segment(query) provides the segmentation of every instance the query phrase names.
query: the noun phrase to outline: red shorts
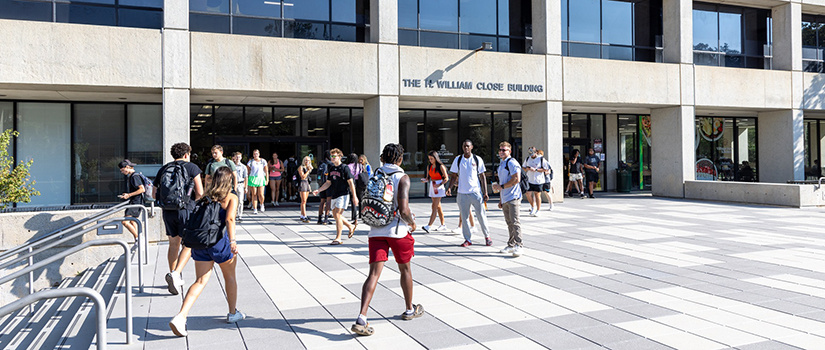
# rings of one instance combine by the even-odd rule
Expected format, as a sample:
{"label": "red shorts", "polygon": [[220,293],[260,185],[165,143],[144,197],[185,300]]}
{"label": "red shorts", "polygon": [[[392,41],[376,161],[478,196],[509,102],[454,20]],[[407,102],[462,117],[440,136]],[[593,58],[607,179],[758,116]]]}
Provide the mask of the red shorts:
{"label": "red shorts", "polygon": [[388,260],[389,250],[391,249],[397,263],[400,264],[404,264],[409,263],[414,255],[414,244],[415,240],[411,234],[409,234],[403,238],[375,237],[370,237],[368,241],[369,249],[369,263],[371,264],[375,262],[384,262]]}

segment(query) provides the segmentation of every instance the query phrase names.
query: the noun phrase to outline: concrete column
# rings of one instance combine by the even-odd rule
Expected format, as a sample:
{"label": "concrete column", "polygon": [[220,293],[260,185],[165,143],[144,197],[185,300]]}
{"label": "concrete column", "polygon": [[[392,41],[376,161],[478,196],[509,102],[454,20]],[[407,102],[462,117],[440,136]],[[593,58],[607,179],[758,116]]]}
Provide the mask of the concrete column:
{"label": "concrete column", "polygon": [[547,101],[522,106],[522,146],[524,150],[532,146],[541,149],[546,150],[545,154],[554,172],[554,177],[552,184],[553,201],[563,201],[563,156],[562,152],[563,146],[563,132],[562,103],[558,101]]}
{"label": "concrete column", "polygon": [[399,142],[399,129],[398,96],[378,96],[365,100],[364,106],[364,147],[365,153],[371,164],[380,166],[380,154],[386,144]]}
{"label": "concrete column", "polygon": [[689,64],[693,63],[693,25],[692,0],[663,0],[663,30],[664,62],[669,63],[685,63]]}
{"label": "concrete column", "polygon": [[651,110],[652,156],[651,161],[652,193],[656,196],[684,198],[684,181],[695,180],[695,112],[693,106],[679,106]]}
{"label": "concrete column", "polygon": [[797,2],[793,2],[772,8],[773,51],[773,69],[781,70],[802,71],[802,38],[801,34],[802,22],[802,13],[801,4]]}
{"label": "concrete column", "polygon": [[784,183],[789,180],[804,180],[804,125],[803,120],[804,114],[802,110],[794,109],[770,112],[763,112],[758,114],[758,158],[757,171],[760,182]]}
{"label": "concrete column", "polygon": [[164,0],[164,27],[162,31],[162,67],[163,75],[162,79],[163,109],[163,134],[162,138],[164,161],[167,162],[172,160],[169,150],[173,144],[180,142],[189,142],[190,94],[190,52],[189,19],[189,2],[177,0]]}
{"label": "concrete column", "polygon": [[615,169],[618,169],[619,153],[620,151],[619,146],[618,123],[618,114],[607,114],[605,122],[606,132],[604,143],[606,154],[605,164],[603,170],[606,175],[606,190],[613,191],[617,189],[616,180],[617,182]]}
{"label": "concrete column", "polygon": [[377,0],[370,0],[370,42],[374,43],[391,44],[398,44],[398,6],[397,1]]}
{"label": "concrete column", "polygon": [[561,55],[561,39],[562,34],[561,21],[561,0],[532,0],[532,23],[533,53],[540,54]]}

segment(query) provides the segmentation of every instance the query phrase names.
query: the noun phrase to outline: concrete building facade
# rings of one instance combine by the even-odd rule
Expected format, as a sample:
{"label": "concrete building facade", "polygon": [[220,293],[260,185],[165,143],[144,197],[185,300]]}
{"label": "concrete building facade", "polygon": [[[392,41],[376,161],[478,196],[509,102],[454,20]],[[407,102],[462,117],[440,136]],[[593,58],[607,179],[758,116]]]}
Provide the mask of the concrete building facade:
{"label": "concrete building facade", "polygon": [[[597,58],[574,52],[586,46],[573,37],[577,10],[565,0],[509,1],[509,10],[529,14],[529,33],[510,41],[510,49],[523,44],[523,52],[474,51],[474,42],[491,42],[501,51],[504,35],[459,40],[456,48],[427,47],[424,31],[405,30],[404,8],[410,1],[356,1],[364,19],[354,42],[206,32],[191,28],[205,23],[196,8],[201,1],[164,0],[160,29],[9,19],[0,19],[0,42],[6,54],[0,56],[0,120],[5,128],[17,128],[22,134],[15,144],[18,159],[35,159],[35,178],[48,194],[31,205],[60,205],[116,201],[104,194],[122,183],[109,159],[136,158],[147,174],[169,159],[168,148],[181,140],[197,146],[219,143],[244,152],[270,143],[262,151],[282,150],[276,144],[290,144],[281,157],[319,154],[330,147],[366,154],[374,165],[383,144],[400,141],[408,149],[412,173],[419,171],[429,150],[436,150],[449,160],[458,153],[457,144],[467,136],[486,148],[485,162],[496,163],[491,150],[500,141],[516,142],[522,160],[528,146],[542,149],[556,173],[553,182],[555,200],[563,199],[566,158],[571,150],[593,147],[603,158],[599,187],[605,191],[618,188],[616,168],[627,167],[634,171],[633,188],[646,187],[659,196],[686,197],[686,183],[707,178],[713,183],[707,191],[728,191],[723,180],[777,184],[805,178],[818,170],[824,132],[819,132],[819,118],[825,118],[825,75],[803,66],[811,49],[803,41],[805,18],[825,15],[825,0],[706,1],[670,0],[653,1],[651,44],[633,46],[632,59],[625,59],[608,40],[609,7],[623,2],[603,0]],[[751,11],[769,17],[767,38],[759,39],[742,23],[742,54],[696,46],[694,19],[715,13],[721,24],[730,13],[740,13],[741,23],[751,20]],[[112,146],[88,129],[93,126],[121,134]],[[322,123],[313,126],[312,113],[320,110]],[[241,22],[242,17],[226,15],[231,26]],[[213,120],[222,112],[227,121],[219,126]],[[268,125],[248,124],[260,115]],[[282,135],[272,131],[294,122]],[[408,44],[412,35],[418,35],[419,44]],[[111,114],[123,119],[112,125]],[[742,169],[749,162],[753,175]],[[772,191],[753,186],[753,191]]]}

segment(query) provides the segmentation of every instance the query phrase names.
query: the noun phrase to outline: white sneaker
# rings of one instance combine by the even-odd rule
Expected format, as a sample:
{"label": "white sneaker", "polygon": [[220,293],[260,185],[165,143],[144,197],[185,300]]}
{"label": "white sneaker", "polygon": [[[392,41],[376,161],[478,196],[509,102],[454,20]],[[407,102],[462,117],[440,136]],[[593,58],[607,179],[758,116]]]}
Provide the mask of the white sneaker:
{"label": "white sneaker", "polygon": [[435,231],[442,232],[446,232],[450,230],[444,225],[440,225]]}
{"label": "white sneaker", "polygon": [[228,323],[235,323],[244,319],[245,319],[246,315],[236,308],[235,313],[233,314],[227,314],[227,318],[226,321]]}
{"label": "white sneaker", "polygon": [[175,315],[169,323],[170,328],[174,334],[180,337],[185,337],[189,334],[186,329],[186,318],[180,315]]}
{"label": "white sneaker", "polygon": [[462,232],[462,228],[458,227],[454,229],[453,228],[452,233],[457,234],[461,234]]}
{"label": "white sneaker", "polygon": [[265,212],[265,206],[266,205],[262,204],[260,206],[260,212]]}
{"label": "white sneaker", "polygon": [[180,274],[180,273],[174,271],[166,274],[165,279],[167,283],[167,287],[169,292],[173,295],[177,295],[183,293],[183,288],[184,282]]}
{"label": "white sneaker", "polygon": [[532,211],[531,211],[530,215],[534,217],[537,217],[539,212],[539,211],[540,210],[536,209]]}
{"label": "white sneaker", "polygon": [[257,208],[253,210],[253,214],[258,214],[258,212]]}
{"label": "white sneaker", "polygon": [[524,248],[520,246],[515,246],[512,251],[512,256],[514,257],[518,257],[522,255],[523,253]]}
{"label": "white sneaker", "polygon": [[277,205],[275,201],[271,201],[270,203],[274,206],[276,206]]}
{"label": "white sneaker", "polygon": [[512,254],[514,249],[513,247],[507,246],[500,250],[500,253],[507,254]]}
{"label": "white sneaker", "polygon": [[277,202],[273,202],[273,206],[278,207],[279,205],[280,204],[276,201]]}
{"label": "white sneaker", "polygon": [[430,226],[428,225],[426,225],[422,227],[422,231],[423,230],[427,233],[431,232],[430,231]]}

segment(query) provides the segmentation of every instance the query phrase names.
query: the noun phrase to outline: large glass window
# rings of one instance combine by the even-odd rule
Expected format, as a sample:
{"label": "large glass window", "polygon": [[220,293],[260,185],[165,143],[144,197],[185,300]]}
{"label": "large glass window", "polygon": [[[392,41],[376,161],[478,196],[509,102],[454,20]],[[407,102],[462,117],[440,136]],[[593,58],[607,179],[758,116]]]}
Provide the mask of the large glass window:
{"label": "large glass window", "polygon": [[619,168],[631,171],[632,177],[632,189],[650,190],[651,186],[651,173],[650,169],[651,161],[651,124],[649,115],[618,115],[618,133],[619,139],[618,148]]}
{"label": "large glass window", "polygon": [[73,169],[73,203],[89,203],[112,202],[117,201],[117,195],[122,193],[125,189],[125,179],[119,171],[118,164],[125,156],[125,134],[124,105],[108,104],[78,104],[74,106],[72,131],[73,129]]}
{"label": "large glass window", "polygon": [[368,41],[369,0],[236,0],[190,0],[190,30],[196,31],[310,39],[362,42]]}
{"label": "large glass window", "polygon": [[70,23],[147,28],[161,28],[163,24],[163,0],[75,0],[71,1],[59,0],[0,0],[0,18],[6,19],[27,20]]}
{"label": "large glass window", "polygon": [[662,24],[662,5],[661,0],[624,1],[620,0],[562,0],[562,54],[566,56],[655,62],[661,60],[661,48]]}
{"label": "large glass window", "polygon": [[70,104],[64,103],[17,103],[17,128],[20,134],[17,140],[16,161],[25,161],[34,160],[30,170],[31,178],[35,182],[34,187],[42,194],[31,198],[31,203],[18,204],[22,206],[48,206],[67,205],[71,204],[72,183],[71,178],[72,161],[71,150],[71,127]]}
{"label": "large glass window", "polygon": [[743,118],[696,116],[696,179],[714,181],[736,181],[753,182],[758,181],[757,144],[756,118]]}
{"label": "large glass window", "polygon": [[[605,126],[603,114],[586,114],[582,113],[568,114],[563,115],[563,132],[564,173],[563,180],[565,189],[567,188],[569,161],[570,156],[574,150],[578,150],[581,162],[587,154],[589,148],[593,148],[597,155],[604,161],[607,150],[605,143]],[[594,189],[601,191],[605,190],[604,186],[606,171],[603,166],[600,170],[599,181],[595,184]]]}
{"label": "large glass window", "polygon": [[804,167],[805,178],[809,180],[816,180],[823,175],[823,167],[822,160],[825,155],[825,120],[819,119],[805,119],[804,124],[805,128],[804,132],[805,152],[805,169]]}
{"label": "large glass window", "polygon": [[531,1],[525,0],[398,0],[399,44],[404,45],[461,49],[475,49],[481,47],[484,42],[491,42],[494,51],[527,53],[531,52]]}
{"label": "large glass window", "polygon": [[127,147],[126,158],[137,164],[136,171],[141,172],[145,175],[150,177],[155,175],[163,163],[163,148],[162,144],[163,126],[162,105],[127,105],[127,120],[126,124],[127,140]]}
{"label": "large glass window", "polygon": [[771,69],[770,51],[771,41],[771,10],[702,3],[694,3],[693,15],[694,59],[695,64],[704,65],[766,69]]}
{"label": "large glass window", "polygon": [[[411,177],[410,186],[410,194],[417,197],[426,196],[427,190],[426,185],[419,180],[424,177],[428,161],[427,155],[431,149],[425,148],[425,126],[424,111],[416,110],[399,110],[399,141],[405,150],[404,160],[402,166],[407,174]],[[445,151],[435,150],[442,154],[441,159],[443,163],[452,157],[455,153],[451,151],[446,151],[446,144]]]}
{"label": "large glass window", "polygon": [[825,67],[822,65],[825,60],[825,16],[803,15],[802,30],[802,48],[803,70],[809,72],[825,72]]}

